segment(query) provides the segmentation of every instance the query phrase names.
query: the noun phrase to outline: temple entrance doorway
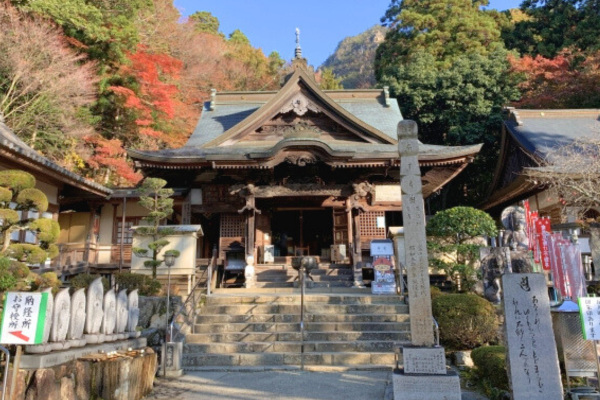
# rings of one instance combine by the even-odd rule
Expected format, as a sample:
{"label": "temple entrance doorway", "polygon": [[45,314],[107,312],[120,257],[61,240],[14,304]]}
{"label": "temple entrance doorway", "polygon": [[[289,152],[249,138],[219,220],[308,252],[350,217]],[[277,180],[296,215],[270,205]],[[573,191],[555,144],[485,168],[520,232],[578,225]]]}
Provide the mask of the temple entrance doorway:
{"label": "temple entrance doorway", "polygon": [[275,247],[275,256],[281,256],[310,255],[321,256],[328,253],[330,247],[333,243],[333,217],[332,210],[328,208],[322,208],[318,209],[278,210],[272,212],[271,223],[273,238],[272,242]]}

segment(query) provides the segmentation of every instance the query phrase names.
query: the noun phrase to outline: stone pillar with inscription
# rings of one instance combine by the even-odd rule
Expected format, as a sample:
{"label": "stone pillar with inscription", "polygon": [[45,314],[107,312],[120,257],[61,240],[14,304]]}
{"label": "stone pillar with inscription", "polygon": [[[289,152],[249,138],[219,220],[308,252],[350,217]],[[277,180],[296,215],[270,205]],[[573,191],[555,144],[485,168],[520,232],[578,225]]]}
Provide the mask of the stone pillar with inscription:
{"label": "stone pillar with inscription", "polygon": [[408,283],[411,341],[411,345],[402,347],[403,367],[395,370],[393,376],[394,400],[432,400],[437,399],[460,400],[461,396],[459,376],[446,369],[444,348],[435,345],[429,279],[424,204],[422,190],[421,174],[418,159],[419,147],[417,123],[410,120],[403,120],[398,125],[399,152],[401,157],[400,174],[400,182],[402,201],[402,212],[404,224],[405,265]]}

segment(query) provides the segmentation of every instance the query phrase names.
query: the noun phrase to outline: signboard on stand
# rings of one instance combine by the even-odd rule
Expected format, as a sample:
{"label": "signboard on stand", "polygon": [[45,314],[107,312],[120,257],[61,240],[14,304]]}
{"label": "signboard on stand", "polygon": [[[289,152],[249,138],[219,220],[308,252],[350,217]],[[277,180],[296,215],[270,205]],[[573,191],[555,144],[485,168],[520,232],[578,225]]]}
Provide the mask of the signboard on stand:
{"label": "signboard on stand", "polygon": [[579,304],[580,314],[584,340],[600,340],[600,297],[580,297],[578,300]]}
{"label": "signboard on stand", "polygon": [[373,240],[370,247],[371,251],[373,272],[374,278],[371,284],[372,294],[396,294],[396,284],[394,272],[394,267],[392,259],[393,255],[393,241],[386,239],[384,240]]}
{"label": "signboard on stand", "polygon": [[4,308],[0,330],[0,344],[6,344],[29,345],[36,344],[41,344],[43,340],[43,336],[48,298],[48,293],[16,292],[8,292],[5,297]]}

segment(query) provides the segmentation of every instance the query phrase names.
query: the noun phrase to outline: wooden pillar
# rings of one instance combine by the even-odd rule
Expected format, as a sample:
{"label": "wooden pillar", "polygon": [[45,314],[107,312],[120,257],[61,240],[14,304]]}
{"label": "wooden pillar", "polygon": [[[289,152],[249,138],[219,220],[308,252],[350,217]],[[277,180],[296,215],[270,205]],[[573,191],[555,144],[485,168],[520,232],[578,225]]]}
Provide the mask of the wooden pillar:
{"label": "wooden pillar", "polygon": [[255,250],[255,231],[256,219],[255,212],[256,211],[252,210],[247,213],[247,222],[246,251],[246,256],[254,256]]}
{"label": "wooden pillar", "polygon": [[100,206],[96,203],[89,203],[90,211],[89,228],[86,239],[84,251],[83,260],[89,264],[93,264],[97,263],[97,253],[96,249],[97,241],[97,235],[99,232],[99,214]]}
{"label": "wooden pillar", "polygon": [[352,208],[351,204],[350,199],[347,199],[346,202],[347,226],[348,244],[347,253],[351,259],[350,261],[353,266],[355,264],[354,253],[354,244],[353,229]]}

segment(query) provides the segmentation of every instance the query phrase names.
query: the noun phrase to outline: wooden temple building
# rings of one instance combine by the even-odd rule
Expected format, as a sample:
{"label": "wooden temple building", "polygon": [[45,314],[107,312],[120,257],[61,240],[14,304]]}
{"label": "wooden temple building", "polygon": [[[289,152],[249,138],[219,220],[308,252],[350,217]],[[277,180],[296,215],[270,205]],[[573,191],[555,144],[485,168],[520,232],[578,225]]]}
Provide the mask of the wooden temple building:
{"label": "wooden temple building", "polygon": [[[210,257],[213,247],[218,247],[220,261],[225,262],[236,251],[244,256],[254,256],[259,263],[266,259],[264,249],[274,250],[275,263],[286,263],[291,255],[315,255],[323,261],[343,261],[356,265],[365,260],[371,240],[386,238],[388,225],[402,226],[399,180],[399,158],[396,129],[402,117],[397,101],[389,97],[387,88],[370,90],[321,90],[297,45],[292,71],[279,91],[259,92],[213,92],[209,102],[205,103],[200,120],[186,145],[180,148],[155,151],[130,150],[129,155],[144,175],[166,179],[170,187],[183,189],[184,199],[181,208],[181,224],[202,224],[204,235],[197,257]],[[480,145],[453,147],[421,144],[419,157],[425,198],[437,191],[464,169],[480,150]]]}

